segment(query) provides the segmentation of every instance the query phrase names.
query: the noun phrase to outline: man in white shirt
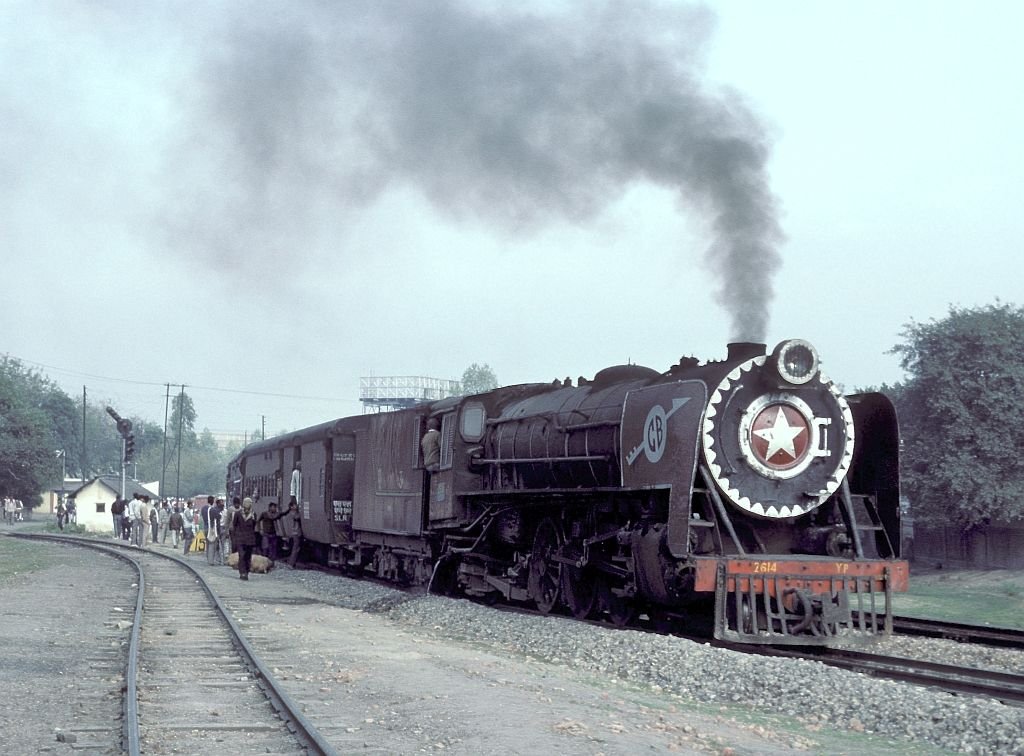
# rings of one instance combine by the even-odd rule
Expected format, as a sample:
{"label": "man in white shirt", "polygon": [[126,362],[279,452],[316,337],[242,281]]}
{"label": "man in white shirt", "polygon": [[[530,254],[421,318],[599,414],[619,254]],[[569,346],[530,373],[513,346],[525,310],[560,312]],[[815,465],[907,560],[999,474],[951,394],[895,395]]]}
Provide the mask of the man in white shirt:
{"label": "man in white shirt", "polygon": [[294,467],[291,477],[290,486],[290,503],[295,503],[301,507],[302,493],[302,484],[301,461],[296,461]]}
{"label": "man in white shirt", "polygon": [[190,500],[182,514],[183,520],[183,528],[184,536],[183,540],[184,546],[183,554],[187,556],[191,549],[192,542],[194,538],[194,525],[195,512]]}
{"label": "man in white shirt", "polygon": [[137,492],[127,504],[125,514],[131,523],[130,528],[131,533],[130,542],[135,543],[137,539],[136,526],[139,516],[139,507],[141,503],[140,496]]}
{"label": "man in white shirt", "polygon": [[133,532],[135,545],[139,547],[146,547],[148,540],[147,535],[149,527],[149,507],[146,500],[147,497],[142,497],[137,501],[136,508],[136,518],[133,522]]}

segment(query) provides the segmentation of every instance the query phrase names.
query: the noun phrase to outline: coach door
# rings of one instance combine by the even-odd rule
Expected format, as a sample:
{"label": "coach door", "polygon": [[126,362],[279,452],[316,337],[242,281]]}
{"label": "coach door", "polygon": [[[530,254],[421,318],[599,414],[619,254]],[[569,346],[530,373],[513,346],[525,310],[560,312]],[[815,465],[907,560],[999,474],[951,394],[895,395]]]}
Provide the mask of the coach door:
{"label": "coach door", "polygon": [[327,483],[330,494],[330,518],[332,525],[332,543],[342,543],[350,540],[352,531],[352,515],[354,492],[356,449],[355,434],[333,436],[330,441],[332,463],[327,478]]}
{"label": "coach door", "polygon": [[453,465],[456,429],[456,413],[450,412],[441,417],[441,436],[439,470],[429,476],[429,522],[436,523],[452,519],[455,515],[455,502],[452,493],[454,489],[454,476]]}

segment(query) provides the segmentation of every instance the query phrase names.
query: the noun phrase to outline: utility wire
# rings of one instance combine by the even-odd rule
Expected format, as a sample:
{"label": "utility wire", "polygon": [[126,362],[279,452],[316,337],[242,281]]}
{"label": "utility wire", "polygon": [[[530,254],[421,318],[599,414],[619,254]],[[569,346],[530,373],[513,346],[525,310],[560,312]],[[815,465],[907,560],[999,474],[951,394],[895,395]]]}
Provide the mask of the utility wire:
{"label": "utility wire", "polygon": [[[332,402],[341,402],[358,401],[350,398],[324,397],[266,392],[218,387],[201,386],[185,383],[189,389],[269,397]],[[84,377],[99,380],[149,386],[166,386],[168,381],[159,382],[135,380],[125,378],[99,375],[81,372],[16,357],[19,361],[27,364],[60,372],[73,376]],[[181,385],[180,382],[169,382],[173,385]],[[8,353],[7,357],[12,357]]]}

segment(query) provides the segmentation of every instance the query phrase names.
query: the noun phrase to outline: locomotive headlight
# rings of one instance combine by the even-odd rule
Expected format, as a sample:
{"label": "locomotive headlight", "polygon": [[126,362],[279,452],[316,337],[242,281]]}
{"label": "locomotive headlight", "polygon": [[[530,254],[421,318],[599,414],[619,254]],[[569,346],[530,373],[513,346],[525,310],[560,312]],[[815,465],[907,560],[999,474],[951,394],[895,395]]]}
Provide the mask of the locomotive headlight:
{"label": "locomotive headlight", "polygon": [[808,341],[796,339],[781,342],[776,347],[773,353],[773,359],[775,363],[777,372],[782,379],[792,384],[801,385],[810,381],[818,373],[818,356],[816,350]]}

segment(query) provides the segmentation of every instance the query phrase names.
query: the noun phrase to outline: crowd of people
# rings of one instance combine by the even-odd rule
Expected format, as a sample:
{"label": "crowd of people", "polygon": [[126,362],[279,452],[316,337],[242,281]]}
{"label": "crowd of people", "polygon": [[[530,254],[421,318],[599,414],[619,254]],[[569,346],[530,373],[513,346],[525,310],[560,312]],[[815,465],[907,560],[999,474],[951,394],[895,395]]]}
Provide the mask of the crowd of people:
{"label": "crowd of people", "polygon": [[279,512],[276,502],[271,502],[267,510],[257,516],[254,512],[253,499],[235,497],[228,508],[223,500],[209,495],[203,505],[194,506],[192,500],[156,502],[144,494],[134,494],[131,500],[117,499],[111,507],[114,537],[144,548],[151,544],[166,545],[169,536],[172,548],[182,547],[184,557],[192,553],[205,552],[208,563],[215,565],[227,564],[230,553],[238,552],[239,579],[248,580],[254,553],[276,562],[287,552],[289,566],[294,567],[302,544],[301,516],[294,496],[285,512]]}
{"label": "crowd of people", "polygon": [[69,498],[66,502],[62,501],[58,501],[56,512],[57,520],[57,524],[60,530],[64,529],[65,525],[72,525],[77,524],[77,506],[74,498]]}
{"label": "crowd of people", "polygon": [[10,497],[3,497],[3,514],[5,524],[13,525],[15,522],[24,521],[24,507],[21,500]]}

